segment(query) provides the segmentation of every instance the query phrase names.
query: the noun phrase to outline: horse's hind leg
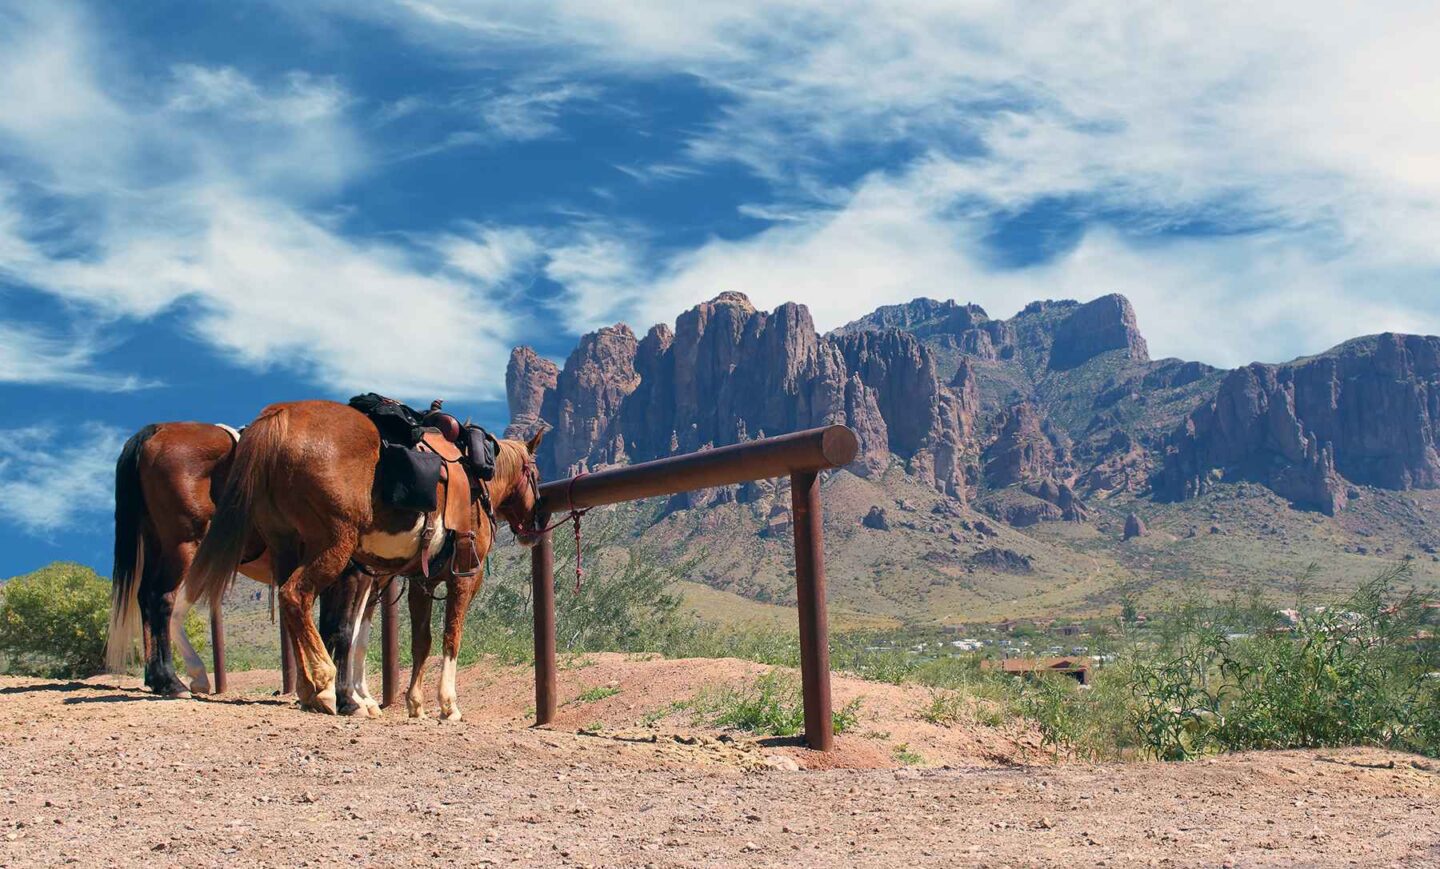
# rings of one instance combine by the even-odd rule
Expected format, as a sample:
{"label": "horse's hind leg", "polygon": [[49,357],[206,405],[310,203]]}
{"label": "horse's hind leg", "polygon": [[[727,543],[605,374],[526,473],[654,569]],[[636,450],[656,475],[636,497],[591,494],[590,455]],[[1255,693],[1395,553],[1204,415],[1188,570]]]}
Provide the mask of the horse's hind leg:
{"label": "horse's hind leg", "polygon": [[449,581],[449,593],[447,597],[443,644],[443,655],[439,685],[439,700],[442,719],[453,721],[461,720],[462,714],[459,708],[456,687],[456,674],[465,618],[471,600],[480,586],[480,573],[474,576],[454,578]]}
{"label": "horse's hind leg", "polygon": [[[204,661],[191,643],[185,630],[185,622],[192,605],[185,597],[177,581],[176,589],[172,592],[173,606],[169,627],[172,640],[178,644],[187,673],[191,680],[190,689],[192,693],[212,693]],[[175,558],[180,569],[178,575],[181,579],[189,569],[198,548],[198,543],[187,543],[180,546]]]}
{"label": "horse's hind leg", "polygon": [[190,692],[195,693],[211,694],[211,688],[204,662],[190,641],[185,629],[185,622],[191,609],[191,603],[181,595],[176,602],[171,616],[170,629],[173,641],[179,645],[181,654],[187,673],[190,678]]}
{"label": "horse's hind leg", "polygon": [[409,582],[408,599],[412,638],[412,672],[406,699],[408,717],[425,718],[423,687],[424,666],[431,650],[431,619],[433,599],[421,581],[413,579]]}
{"label": "horse's hind leg", "polygon": [[[177,552],[161,554],[156,546],[146,543],[144,571],[140,579],[139,601],[146,638],[145,683],[157,694],[174,697],[190,697],[190,690],[179,678],[174,667],[171,642],[172,622],[175,610],[174,604],[183,571],[190,561],[184,557],[184,546]],[[187,552],[193,557],[194,548],[193,543]]]}
{"label": "horse's hind leg", "polygon": [[292,573],[280,589],[279,596],[287,629],[295,645],[297,661],[297,694],[302,708],[336,715],[337,709],[335,678],[337,670],[325,648],[312,616],[314,603],[318,592],[336,582],[348,564],[353,545],[351,540],[328,547]]}

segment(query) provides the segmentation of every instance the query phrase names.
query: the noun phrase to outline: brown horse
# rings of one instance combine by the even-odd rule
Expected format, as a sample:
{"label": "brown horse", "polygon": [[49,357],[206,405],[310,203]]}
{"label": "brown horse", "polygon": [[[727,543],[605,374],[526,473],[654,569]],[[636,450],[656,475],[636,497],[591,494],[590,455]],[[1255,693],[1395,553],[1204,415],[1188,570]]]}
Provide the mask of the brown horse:
{"label": "brown horse", "polygon": [[[146,685],[158,694],[176,697],[211,691],[205,665],[186,637],[182,626],[191,603],[178,591],[215,512],[215,500],[229,476],[238,432],[218,425],[190,422],[149,424],[126,441],[117,464],[113,580],[107,664],[112,673],[125,670],[137,631],[143,633]],[[340,658],[348,663],[363,657],[363,647],[352,651],[350,641],[360,632],[351,623],[373,611],[372,578],[356,572],[322,601],[322,622],[332,626],[326,633]],[[379,707],[366,691],[363,671],[347,665],[345,684],[356,683],[345,695],[358,708],[373,715]],[[266,584],[274,584],[261,548],[237,567],[241,574]],[[191,682],[188,687],[178,678],[173,663],[171,641],[178,642]]]}
{"label": "brown horse", "polygon": [[[271,405],[247,428],[238,445],[232,474],[210,530],[185,581],[188,597],[217,599],[235,568],[244,559],[252,530],[268,550],[271,574],[279,578],[282,616],[297,648],[297,693],[303,707],[332,714],[336,712],[335,668],[310,617],[316,595],[331,586],[354,560],[373,573],[414,574],[426,571],[451,585],[447,606],[440,702],[445,718],[461,717],[455,702],[454,671],[466,609],[482,578],[483,560],[493,542],[493,524],[480,508],[481,486],[488,486],[490,501],[524,546],[537,542],[544,518],[536,515],[538,477],[532,452],[539,442],[501,441],[493,479],[487,484],[470,478],[460,463],[447,461],[447,475],[437,491],[439,507],[429,515],[390,507],[376,496],[375,473],[381,445],[378,431],[366,416],[346,405],[324,400]],[[423,618],[413,625],[418,653],[408,706],[411,716],[424,715],[416,686],[428,647],[428,604]],[[462,551],[470,577],[458,568]],[[443,456],[445,445],[426,439]],[[412,614],[418,610],[412,584]]]}

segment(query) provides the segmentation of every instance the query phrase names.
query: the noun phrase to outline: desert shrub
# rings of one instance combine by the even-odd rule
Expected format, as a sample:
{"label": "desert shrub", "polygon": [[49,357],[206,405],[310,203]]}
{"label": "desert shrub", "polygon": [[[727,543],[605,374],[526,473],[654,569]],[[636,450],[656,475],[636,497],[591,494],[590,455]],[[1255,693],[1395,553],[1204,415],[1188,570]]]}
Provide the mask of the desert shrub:
{"label": "desert shrub", "polygon": [[1079,706],[1073,700],[1076,690],[1074,680],[1064,675],[1041,674],[1024,681],[1020,696],[1020,707],[1024,716],[1034,723],[1040,732],[1042,743],[1058,755],[1061,751],[1075,745],[1079,732],[1078,716]]}
{"label": "desert shrub", "polygon": [[[714,725],[768,735],[791,736],[798,734],[804,729],[804,710],[800,682],[792,676],[772,671],[739,688],[729,688],[702,696],[696,700],[693,707],[700,716]],[[860,701],[856,700],[832,713],[832,726],[838,735],[857,726]]]}
{"label": "desert shrub", "polygon": [[1434,687],[1429,675],[1436,666],[1435,644],[1420,634],[1428,599],[1410,591],[1398,592],[1395,584],[1407,574],[1400,567],[1366,583],[1342,605],[1300,609],[1297,622],[1290,630],[1266,630],[1226,654],[1220,664],[1230,690],[1215,725],[1215,738],[1228,750],[1368,744],[1436,753],[1440,747],[1434,736]]}
{"label": "desert shrub", "polygon": [[[1112,664],[1095,672],[1091,685],[1083,690],[1063,680],[1039,679],[1027,682],[1021,692],[1020,711],[1038,727],[1047,746],[1090,757],[1123,757],[1134,753],[1165,760],[1181,760],[1216,751],[1371,745],[1440,755],[1440,679],[1435,678],[1440,652],[1424,630],[1428,598],[1398,588],[1407,574],[1404,565],[1362,585],[1354,595],[1337,605],[1300,607],[1294,624],[1279,624],[1273,611],[1256,601],[1218,605],[1186,600],[1161,615],[1156,626],[1144,635],[1131,634]],[[1241,625],[1254,633],[1233,630]]]}
{"label": "desert shrub", "polygon": [[616,695],[620,693],[620,688],[615,686],[605,685],[597,685],[585,689],[575,698],[574,703],[590,703],[599,701]]}
{"label": "desert shrub", "polygon": [[0,587],[0,653],[6,657],[8,672],[51,677],[88,677],[103,670],[109,613],[110,583],[85,566],[67,562],[57,562],[32,573],[13,578]]}

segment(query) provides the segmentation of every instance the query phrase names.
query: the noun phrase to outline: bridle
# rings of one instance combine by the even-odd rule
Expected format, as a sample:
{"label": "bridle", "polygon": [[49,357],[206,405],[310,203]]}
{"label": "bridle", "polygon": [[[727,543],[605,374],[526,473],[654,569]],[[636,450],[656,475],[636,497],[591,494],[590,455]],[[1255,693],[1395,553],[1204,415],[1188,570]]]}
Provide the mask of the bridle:
{"label": "bridle", "polygon": [[[531,521],[535,520],[541,499],[540,488],[540,474],[537,463],[532,455],[526,450],[523,457],[521,474],[525,485],[530,488],[534,506],[531,512]],[[538,522],[532,529],[525,529],[521,527],[521,523],[507,516],[506,520],[513,534],[518,538],[522,536],[537,536],[551,530],[554,526],[543,528],[538,527]]]}
{"label": "bridle", "polygon": [[[542,527],[537,521],[531,529],[525,530],[514,520],[508,517],[506,521],[518,539],[523,535],[533,537],[541,536],[567,523],[573,523],[576,565],[576,573],[575,594],[580,591],[583,572],[581,557],[581,519],[591,508],[576,508],[573,493],[575,483],[588,472],[582,470],[570,478],[568,500],[571,505],[570,510],[562,517]],[[523,459],[522,474],[532,493],[535,507],[530,514],[533,522],[538,516],[541,499],[540,486],[540,473],[534,457],[527,450]]]}

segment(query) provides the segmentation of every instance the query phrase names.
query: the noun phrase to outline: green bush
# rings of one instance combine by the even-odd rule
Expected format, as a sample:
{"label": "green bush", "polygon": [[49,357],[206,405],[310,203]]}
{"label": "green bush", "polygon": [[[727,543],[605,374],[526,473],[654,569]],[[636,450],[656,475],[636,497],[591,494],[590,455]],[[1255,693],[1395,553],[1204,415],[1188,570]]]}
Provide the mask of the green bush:
{"label": "green bush", "polygon": [[104,669],[110,598],[110,583],[85,566],[66,562],[57,562],[32,573],[13,578],[0,587],[0,655],[6,656],[8,672],[51,677],[83,677],[96,674]]}
{"label": "green bush", "polygon": [[[762,675],[741,689],[728,689],[695,701],[695,710],[714,725],[752,732],[780,736],[793,736],[804,730],[804,712],[801,687],[797,678],[772,671]],[[853,729],[858,723],[859,700],[855,700],[838,710],[832,711],[832,725],[835,733],[840,734]]]}
{"label": "green bush", "polygon": [[1326,606],[1300,605],[1293,625],[1279,621],[1273,608],[1255,600],[1218,606],[1191,600],[1166,611],[1143,632],[1127,629],[1118,659],[1096,672],[1088,689],[1045,678],[1027,683],[1022,690],[1021,711],[1038,726],[1047,745],[1090,757],[1123,757],[1135,752],[1162,760],[1182,760],[1211,752],[1369,745],[1440,755],[1440,651],[1426,624],[1428,598],[1398,587],[1408,574],[1403,564],[1366,583],[1347,600]]}

